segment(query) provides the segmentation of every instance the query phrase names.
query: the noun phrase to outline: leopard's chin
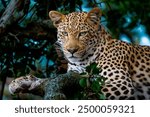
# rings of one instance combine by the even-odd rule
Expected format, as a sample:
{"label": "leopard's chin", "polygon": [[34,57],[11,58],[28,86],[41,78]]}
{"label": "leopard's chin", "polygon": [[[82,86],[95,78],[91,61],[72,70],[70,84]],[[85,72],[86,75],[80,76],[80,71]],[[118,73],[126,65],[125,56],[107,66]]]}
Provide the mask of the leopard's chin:
{"label": "leopard's chin", "polygon": [[70,55],[68,56],[66,56],[66,58],[68,61],[68,62],[72,63],[76,63],[80,62],[81,58],[81,57]]}

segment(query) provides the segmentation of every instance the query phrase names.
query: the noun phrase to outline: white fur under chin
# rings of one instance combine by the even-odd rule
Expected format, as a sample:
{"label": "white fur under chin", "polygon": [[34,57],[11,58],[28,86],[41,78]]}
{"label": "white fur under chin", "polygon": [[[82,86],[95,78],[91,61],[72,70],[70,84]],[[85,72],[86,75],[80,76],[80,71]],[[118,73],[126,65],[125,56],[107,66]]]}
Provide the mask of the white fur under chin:
{"label": "white fur under chin", "polygon": [[68,71],[73,71],[79,73],[87,72],[85,70],[85,67],[83,66],[77,65],[73,65],[68,63],[68,70],[66,71],[70,72]]}

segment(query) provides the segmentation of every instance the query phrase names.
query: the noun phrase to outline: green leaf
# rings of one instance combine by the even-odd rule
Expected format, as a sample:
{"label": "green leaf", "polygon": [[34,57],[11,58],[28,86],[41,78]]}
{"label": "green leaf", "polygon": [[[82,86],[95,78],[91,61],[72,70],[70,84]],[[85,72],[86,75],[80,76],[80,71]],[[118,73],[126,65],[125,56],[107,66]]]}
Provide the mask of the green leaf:
{"label": "green leaf", "polygon": [[105,100],[106,98],[104,94],[99,94],[100,100]]}
{"label": "green leaf", "polygon": [[85,87],[87,86],[86,82],[86,78],[82,78],[79,82],[80,86],[84,88]]}
{"label": "green leaf", "polygon": [[95,74],[99,74],[99,69],[97,67],[93,69],[92,73]]}
{"label": "green leaf", "polygon": [[86,68],[86,72],[90,73],[91,71],[91,66],[87,66]]}
{"label": "green leaf", "polygon": [[100,71],[99,68],[98,68],[96,63],[95,62],[86,67],[86,71],[89,73],[94,74],[99,74]]}
{"label": "green leaf", "polygon": [[101,86],[105,84],[106,78],[102,76],[99,77],[95,80],[101,84]]}
{"label": "green leaf", "polygon": [[101,88],[101,87],[98,81],[93,81],[91,87],[91,89],[95,92],[99,92]]}

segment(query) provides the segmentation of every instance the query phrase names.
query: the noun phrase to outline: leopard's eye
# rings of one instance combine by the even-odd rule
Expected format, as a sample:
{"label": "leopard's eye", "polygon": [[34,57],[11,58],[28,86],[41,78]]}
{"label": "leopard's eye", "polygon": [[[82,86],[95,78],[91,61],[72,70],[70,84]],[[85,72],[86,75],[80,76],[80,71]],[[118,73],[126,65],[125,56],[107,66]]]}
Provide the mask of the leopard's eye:
{"label": "leopard's eye", "polygon": [[64,36],[68,36],[68,33],[66,32],[62,32],[62,33]]}
{"label": "leopard's eye", "polygon": [[85,32],[81,32],[80,31],[79,36],[83,36],[87,34],[87,31],[83,31]]}

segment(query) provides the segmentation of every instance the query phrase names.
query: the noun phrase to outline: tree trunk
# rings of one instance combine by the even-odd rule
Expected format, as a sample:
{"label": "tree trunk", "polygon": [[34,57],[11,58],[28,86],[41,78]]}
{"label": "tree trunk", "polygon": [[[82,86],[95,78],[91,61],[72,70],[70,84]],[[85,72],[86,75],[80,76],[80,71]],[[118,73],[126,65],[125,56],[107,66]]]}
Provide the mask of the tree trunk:
{"label": "tree trunk", "polygon": [[0,19],[0,36],[2,36],[6,31],[11,26],[15,23],[16,23],[21,19],[27,14],[29,8],[30,0],[11,0],[9,4],[7,6],[5,10]]}

